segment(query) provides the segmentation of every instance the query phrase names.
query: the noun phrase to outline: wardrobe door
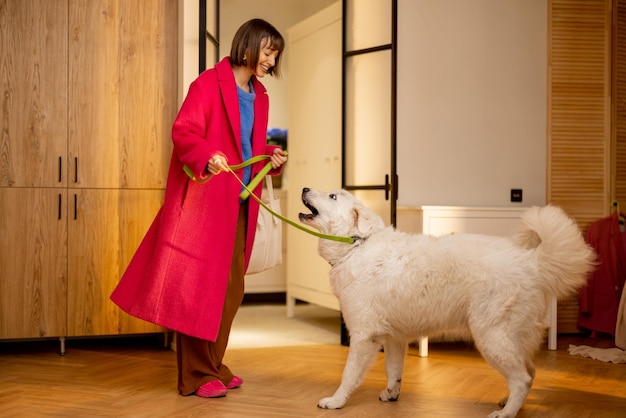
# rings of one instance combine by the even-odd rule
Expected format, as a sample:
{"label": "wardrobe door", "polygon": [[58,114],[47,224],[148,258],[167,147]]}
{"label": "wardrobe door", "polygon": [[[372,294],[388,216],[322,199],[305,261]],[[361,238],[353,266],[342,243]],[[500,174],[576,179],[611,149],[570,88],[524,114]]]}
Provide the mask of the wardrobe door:
{"label": "wardrobe door", "polygon": [[611,166],[611,66],[611,0],[589,2],[577,0],[551,0],[549,4],[548,89],[548,149],[547,198],[548,202],[559,206],[576,219],[583,232],[594,221],[609,214],[611,194],[610,186]]}
{"label": "wardrobe door", "polygon": [[0,39],[0,78],[3,92],[0,122],[2,133],[0,137],[0,187],[58,187],[66,185],[66,177],[61,171],[67,167],[66,151],[67,145],[67,61],[68,53],[67,40],[68,32],[67,3],[43,0],[3,2],[0,8],[0,25],[2,32]]}
{"label": "wardrobe door", "polygon": [[614,160],[615,164],[615,197],[623,206],[626,205],[626,0],[617,0],[614,10],[613,59],[614,76],[613,93],[613,125],[615,136]]}
{"label": "wardrobe door", "polygon": [[0,230],[2,234],[0,240],[0,339],[11,339],[65,336],[66,327],[67,255],[66,237],[67,233],[67,219],[66,190],[61,188],[0,188]]}
{"label": "wardrobe door", "polygon": [[129,262],[159,209],[163,199],[163,190],[75,189],[70,195],[68,238],[68,336],[104,335],[129,333],[160,332],[162,328],[128,316],[119,309],[109,298]]}
{"label": "wardrobe door", "polygon": [[[598,1],[570,0],[549,0],[548,77],[547,202],[561,207],[578,222],[581,229],[584,233],[591,223],[608,215],[612,198],[611,125],[611,0]],[[558,301],[558,333],[572,333],[579,332],[577,325],[578,309],[577,296]]]}
{"label": "wardrobe door", "polygon": [[[326,192],[341,188],[341,6],[336,3],[288,29],[290,78],[288,87],[289,119],[289,149],[290,157],[288,165],[289,187],[287,206],[287,218],[298,219],[298,213],[304,211],[301,196],[303,187],[312,187]],[[294,228],[287,228],[288,247],[286,264],[287,270],[287,296],[292,316],[295,298],[338,310],[339,304],[332,291],[328,277],[329,265],[320,257],[316,257],[319,239]]]}
{"label": "wardrobe door", "polygon": [[2,110],[0,114],[0,284],[0,338],[28,338],[62,336],[65,332],[67,261],[66,238],[66,194],[67,104],[68,11],[66,2],[53,2],[45,0],[5,1],[0,5],[0,81],[2,85]]}
{"label": "wardrobe door", "polygon": [[69,196],[70,202],[68,312],[68,335],[100,335],[126,333],[154,332],[162,329],[127,316],[108,299],[162,202],[172,148],[170,133],[177,109],[177,17],[178,2],[174,0],[70,0],[70,25],[71,29],[69,74],[72,81],[69,94],[70,124],[69,146],[70,164]]}
{"label": "wardrobe door", "polygon": [[164,188],[171,154],[171,127],[177,111],[177,2],[173,0],[138,0],[130,1],[108,0],[70,0],[70,26],[71,30],[69,74],[71,82],[69,95],[70,121],[69,151],[71,187],[88,188]]}
{"label": "wardrobe door", "polygon": [[119,115],[119,145],[114,158],[118,163],[119,167],[114,184],[120,188],[165,189],[172,148],[171,129],[178,110],[177,93],[178,68],[177,43],[178,22],[176,18],[178,5],[177,0],[135,0],[120,2],[120,45],[121,61],[119,85],[120,92]]}

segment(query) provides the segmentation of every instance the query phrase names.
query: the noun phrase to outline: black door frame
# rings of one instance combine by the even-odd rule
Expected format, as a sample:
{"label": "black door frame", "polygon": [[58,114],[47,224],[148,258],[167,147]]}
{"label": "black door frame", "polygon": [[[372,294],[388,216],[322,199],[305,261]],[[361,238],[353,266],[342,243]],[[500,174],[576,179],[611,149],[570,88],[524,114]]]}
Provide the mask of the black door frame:
{"label": "black door frame", "polygon": [[[347,7],[348,0],[342,0],[342,135],[342,188],[348,190],[385,190],[385,200],[390,200],[390,220],[392,225],[396,226],[396,212],[398,193],[397,156],[397,116],[397,8],[397,0],[391,0],[392,14],[391,43],[357,50],[347,50]],[[377,52],[386,50],[391,50],[391,81],[390,126],[390,151],[391,156],[390,167],[390,174],[385,176],[385,185],[353,185],[347,184],[346,137],[347,97],[346,87],[347,83],[347,62],[349,58],[360,55]]]}
{"label": "black door frame", "polygon": [[220,0],[215,0],[215,22],[216,34],[211,34],[207,29],[206,21],[207,19],[207,0],[199,0],[199,70],[199,74],[207,69],[206,61],[207,59],[207,40],[213,44],[214,50],[214,61],[219,62],[219,49],[220,27],[219,23],[220,19]]}

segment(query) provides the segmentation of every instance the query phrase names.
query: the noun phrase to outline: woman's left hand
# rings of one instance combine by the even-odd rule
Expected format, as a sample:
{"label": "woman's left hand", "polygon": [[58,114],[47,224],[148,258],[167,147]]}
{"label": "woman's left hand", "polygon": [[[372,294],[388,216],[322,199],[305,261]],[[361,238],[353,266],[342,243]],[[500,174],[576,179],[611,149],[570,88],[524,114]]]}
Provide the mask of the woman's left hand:
{"label": "woman's left hand", "polygon": [[273,169],[276,169],[283,165],[287,160],[287,157],[284,151],[280,148],[275,148],[273,153],[271,157],[271,161]]}

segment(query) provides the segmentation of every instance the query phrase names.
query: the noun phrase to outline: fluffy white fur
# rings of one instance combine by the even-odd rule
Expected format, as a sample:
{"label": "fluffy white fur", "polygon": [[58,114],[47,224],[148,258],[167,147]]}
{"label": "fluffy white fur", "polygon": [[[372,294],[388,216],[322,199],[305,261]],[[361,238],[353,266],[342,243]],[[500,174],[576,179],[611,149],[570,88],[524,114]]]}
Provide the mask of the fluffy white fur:
{"label": "fluffy white fur", "polygon": [[353,245],[320,238],[319,254],[331,264],[330,280],[350,334],[350,348],[341,383],[333,396],[321,399],[317,405],[321,408],[334,409],[343,407],[351,394],[362,382],[382,345],[384,349],[387,385],[378,398],[383,401],[395,401],[399,396],[405,357],[409,343],[421,336],[430,336],[448,332],[470,334],[477,348],[488,363],[506,377],[510,396],[499,403],[505,407],[490,414],[491,418],[515,417],[529,393],[534,377],[533,356],[541,345],[547,325],[545,320],[549,296],[567,296],[585,283],[596,256],[585,243],[576,224],[559,208],[552,206],[532,208],[523,216],[519,233],[510,239],[483,235],[461,234],[438,237],[404,233],[385,226],[381,218],[346,191],[342,190],[326,193],[306,188],[302,192],[303,203],[311,210],[310,214],[300,214],[300,221],[326,234],[356,237]]}

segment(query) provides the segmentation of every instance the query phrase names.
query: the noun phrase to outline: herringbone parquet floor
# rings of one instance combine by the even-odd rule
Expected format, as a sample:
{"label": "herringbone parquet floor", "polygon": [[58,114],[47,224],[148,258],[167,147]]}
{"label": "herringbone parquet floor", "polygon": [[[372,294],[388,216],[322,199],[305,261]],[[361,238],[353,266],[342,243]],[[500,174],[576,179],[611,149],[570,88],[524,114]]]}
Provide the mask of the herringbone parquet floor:
{"label": "herringbone parquet floor", "polygon": [[[152,336],[140,338],[69,340],[65,356],[58,356],[58,341],[16,342],[0,342],[0,417],[304,417],[484,417],[496,408],[496,403],[505,393],[505,380],[486,364],[470,344],[431,344],[429,357],[420,359],[416,349],[411,349],[407,360],[401,396],[398,402],[386,403],[378,401],[378,394],[385,384],[383,354],[367,375],[364,383],[341,410],[321,410],[316,407],[317,400],[333,393],[339,383],[348,348],[337,344],[313,344],[230,349],[225,360],[245,381],[242,387],[229,392],[226,398],[204,399],[193,396],[183,397],[176,393],[176,361],[174,352],[164,348],[161,339]],[[590,342],[581,338],[560,336],[558,351],[541,350],[536,359],[537,375],[534,386],[518,417],[578,417],[601,418],[626,417],[626,365],[609,363],[568,355],[568,343],[585,344]]]}

